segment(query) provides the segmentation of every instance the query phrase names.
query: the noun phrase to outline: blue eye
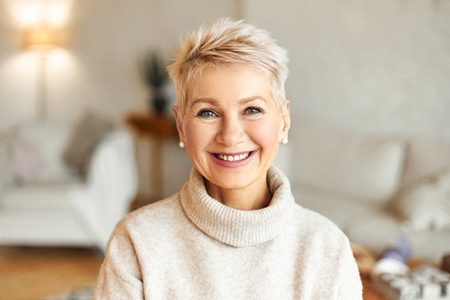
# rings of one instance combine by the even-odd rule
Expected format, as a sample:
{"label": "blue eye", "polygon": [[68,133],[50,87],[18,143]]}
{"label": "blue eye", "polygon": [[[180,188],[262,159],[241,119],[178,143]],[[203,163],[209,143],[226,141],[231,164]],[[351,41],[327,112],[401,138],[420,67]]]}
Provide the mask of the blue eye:
{"label": "blue eye", "polygon": [[199,111],[197,115],[198,116],[202,118],[211,118],[217,116],[217,115],[214,111],[206,109]]}
{"label": "blue eye", "polygon": [[256,107],[250,107],[246,109],[245,112],[247,114],[257,114],[262,113],[262,110]]}

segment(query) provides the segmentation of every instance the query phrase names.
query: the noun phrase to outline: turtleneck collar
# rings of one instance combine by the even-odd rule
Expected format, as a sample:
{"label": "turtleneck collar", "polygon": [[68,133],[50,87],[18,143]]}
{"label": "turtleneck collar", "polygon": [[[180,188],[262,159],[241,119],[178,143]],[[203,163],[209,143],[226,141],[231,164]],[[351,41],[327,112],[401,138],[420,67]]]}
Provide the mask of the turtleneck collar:
{"label": "turtleneck collar", "polygon": [[273,196],[269,206],[258,210],[240,210],[229,207],[210,197],[206,191],[204,180],[200,173],[194,167],[191,172],[190,179],[185,185],[181,191],[181,203],[185,212],[189,218],[198,228],[211,237],[223,243],[237,247],[245,247],[252,246],[266,242],[276,237],[283,229],[285,224],[288,220],[294,204],[294,200],[290,190],[289,181],[281,171],[273,165],[268,171],[267,179],[269,188]]}

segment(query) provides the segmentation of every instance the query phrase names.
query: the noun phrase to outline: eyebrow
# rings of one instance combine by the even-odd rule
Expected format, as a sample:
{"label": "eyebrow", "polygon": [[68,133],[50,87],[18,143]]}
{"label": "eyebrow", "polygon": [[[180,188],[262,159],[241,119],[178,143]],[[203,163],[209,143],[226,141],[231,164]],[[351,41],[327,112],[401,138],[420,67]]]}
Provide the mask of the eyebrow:
{"label": "eyebrow", "polygon": [[195,99],[191,104],[190,107],[192,107],[199,103],[203,103],[216,104],[218,101],[216,99],[210,98],[197,98],[199,99]]}
{"label": "eyebrow", "polygon": [[[199,103],[207,103],[215,105],[220,102],[219,100],[212,98],[197,98],[199,99],[195,99],[190,106],[191,107]],[[250,96],[252,97],[244,98],[238,101],[239,104],[245,104],[254,101],[260,100],[264,102],[268,102],[267,101],[264,97],[260,96]]]}

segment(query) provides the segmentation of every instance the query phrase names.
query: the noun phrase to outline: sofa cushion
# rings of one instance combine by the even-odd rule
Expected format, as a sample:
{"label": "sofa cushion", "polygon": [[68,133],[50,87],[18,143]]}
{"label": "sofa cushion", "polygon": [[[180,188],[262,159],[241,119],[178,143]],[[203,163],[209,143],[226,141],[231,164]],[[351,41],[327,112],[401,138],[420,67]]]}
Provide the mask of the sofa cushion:
{"label": "sofa cushion", "polygon": [[405,188],[396,200],[396,207],[400,217],[406,220],[406,223],[410,229],[417,231],[450,229],[450,169],[438,175],[427,179],[415,184],[411,184],[408,188]]}
{"label": "sofa cushion", "polygon": [[293,137],[295,158],[294,157],[293,179],[296,183],[309,185],[328,190],[360,197],[364,201],[383,203],[392,197],[399,187],[400,177],[403,170],[404,152],[404,143],[398,139],[346,133],[302,124],[295,132]]}
{"label": "sofa cushion", "polygon": [[68,127],[61,124],[51,123],[26,123],[18,125],[14,140],[11,148],[12,156],[12,163],[14,170],[14,176],[17,181],[24,183],[37,183],[60,182],[70,181],[73,177],[70,171],[62,160],[61,154],[68,135]]}
{"label": "sofa cushion", "polygon": [[32,182],[38,179],[40,171],[46,167],[44,162],[43,155],[37,145],[32,143],[20,141],[16,141],[12,147],[11,156],[15,179],[21,183],[27,183]]}
{"label": "sofa cushion", "polygon": [[68,142],[63,153],[63,158],[65,162],[81,179],[86,180],[92,155],[94,152],[97,146],[107,134],[111,132],[115,127],[113,121],[107,117],[94,112],[88,111],[82,115],[80,119],[75,123]]}
{"label": "sofa cushion", "polygon": [[440,142],[428,140],[416,139],[411,139],[408,147],[407,154],[405,158],[405,169],[403,181],[403,186],[406,187],[419,183],[447,169],[450,169],[450,143]]}
{"label": "sofa cushion", "polygon": [[437,264],[441,262],[443,255],[449,253],[450,249],[450,241],[449,237],[450,231],[412,231],[396,218],[389,214],[379,211],[374,210],[371,214],[365,215],[358,218],[354,218],[345,231],[346,234],[351,241],[362,244],[379,255],[383,254],[387,249],[398,244],[400,238],[405,238],[411,244],[412,256],[421,258]]}
{"label": "sofa cushion", "polygon": [[29,184],[18,187],[13,185],[5,187],[4,192],[0,200],[0,206],[3,211],[12,211],[10,210],[18,211],[29,210],[33,211],[44,210],[51,210],[64,208],[66,209],[70,208],[70,203],[69,199],[71,191],[80,187],[79,183],[57,184],[53,183],[51,184]]}
{"label": "sofa cushion", "polygon": [[0,133],[0,171],[0,193],[2,188],[2,187],[8,185],[13,184],[14,180],[14,172],[13,165],[11,162],[11,153],[12,141],[14,137],[14,130],[5,130]]}
{"label": "sofa cushion", "polygon": [[347,194],[342,194],[323,190],[302,185],[293,185],[292,188],[295,199],[298,203],[304,207],[315,211],[327,217],[338,225],[348,237],[353,242],[361,244],[380,255],[389,247],[396,245],[400,237],[404,237],[411,243],[413,255],[422,258],[428,259],[432,262],[439,263],[442,256],[450,251],[450,239],[448,239],[450,231],[412,231],[398,219],[375,204],[371,204],[357,197],[352,197]]}
{"label": "sofa cushion", "polygon": [[49,245],[60,246],[67,246],[71,247],[76,246],[94,246],[91,236],[86,233],[86,228],[79,221],[69,207],[65,209],[64,208],[32,210],[18,210],[10,211],[0,210],[0,240],[2,244],[17,245],[43,246],[48,247]]}
{"label": "sofa cushion", "polygon": [[358,197],[351,195],[300,184],[294,184],[292,187],[292,192],[297,203],[304,207],[314,211],[328,218],[344,231],[349,227],[354,219],[359,218],[372,213],[377,207],[368,201],[361,200],[361,197]]}
{"label": "sofa cushion", "polygon": [[383,254],[387,248],[397,245],[400,237],[405,235],[400,221],[393,216],[380,209],[374,209],[369,213],[351,219],[348,226],[345,230],[345,233],[351,241],[364,245],[379,255]]}

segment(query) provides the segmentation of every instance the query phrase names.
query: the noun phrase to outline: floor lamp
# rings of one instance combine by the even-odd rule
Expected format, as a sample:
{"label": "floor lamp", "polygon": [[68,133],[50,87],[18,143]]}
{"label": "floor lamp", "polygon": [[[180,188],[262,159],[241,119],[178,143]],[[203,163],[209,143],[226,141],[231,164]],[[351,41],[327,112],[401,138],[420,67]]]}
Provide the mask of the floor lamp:
{"label": "floor lamp", "polygon": [[61,34],[59,30],[48,25],[43,24],[28,29],[24,31],[22,44],[23,48],[32,50],[36,52],[38,56],[36,78],[36,117],[37,121],[42,122],[46,121],[48,112],[47,111],[47,63],[48,53],[55,48],[61,46]]}

